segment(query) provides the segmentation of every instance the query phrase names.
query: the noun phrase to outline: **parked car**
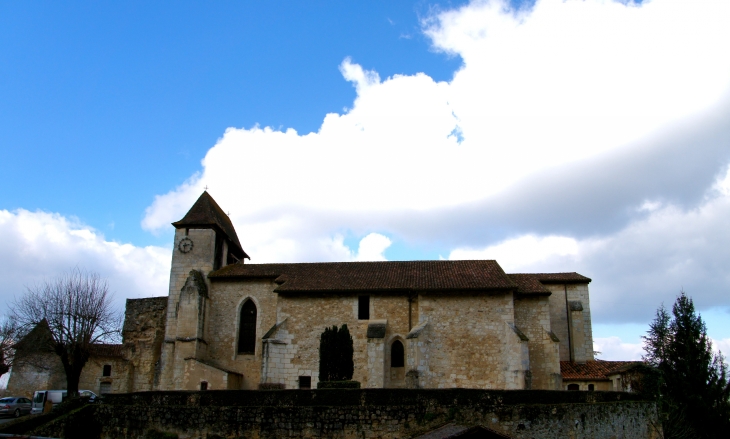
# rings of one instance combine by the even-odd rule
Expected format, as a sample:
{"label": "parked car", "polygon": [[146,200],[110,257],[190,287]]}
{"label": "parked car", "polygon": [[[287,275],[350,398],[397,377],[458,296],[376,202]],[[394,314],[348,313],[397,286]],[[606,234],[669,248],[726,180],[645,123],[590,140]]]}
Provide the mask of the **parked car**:
{"label": "parked car", "polygon": [[36,391],[33,397],[31,414],[38,414],[43,413],[45,401],[51,401],[54,407],[55,406],[60,403],[66,398],[67,392],[66,390],[43,390],[39,391]]}
{"label": "parked car", "polygon": [[100,396],[89,390],[79,390],[79,396],[83,397],[87,397],[89,398],[89,402],[92,403],[100,402]]}
{"label": "parked car", "polygon": [[22,415],[26,415],[31,413],[31,400],[23,397],[4,397],[0,399],[0,415],[8,415],[16,417],[20,417]]}
{"label": "parked car", "polygon": [[[66,399],[67,395],[67,390],[41,390],[35,392],[32,402],[31,414],[36,414],[43,413],[44,406],[46,401],[50,400],[54,407]],[[90,390],[79,390],[79,396],[84,397],[89,397],[89,402],[94,403],[100,401],[100,397]]]}

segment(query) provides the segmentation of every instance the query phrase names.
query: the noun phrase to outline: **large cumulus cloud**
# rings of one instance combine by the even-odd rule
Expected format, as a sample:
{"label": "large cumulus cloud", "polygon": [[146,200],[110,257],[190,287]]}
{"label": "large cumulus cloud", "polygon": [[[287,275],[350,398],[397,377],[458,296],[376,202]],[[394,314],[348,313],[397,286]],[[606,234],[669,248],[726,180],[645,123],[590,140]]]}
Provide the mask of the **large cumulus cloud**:
{"label": "large cumulus cloud", "polygon": [[134,298],[167,295],[168,289],[171,249],[152,246],[138,247],[132,244],[107,241],[102,234],[72,218],[67,218],[58,214],[39,211],[33,212],[21,209],[13,211],[0,210],[0,276],[3,280],[0,290],[3,311],[14,298],[25,293],[26,289],[37,285],[75,267],[96,272],[109,281],[110,290],[114,295],[115,305],[122,311],[125,298]]}
{"label": "large cumulus cloud", "polygon": [[424,74],[383,77],[347,58],[340,67],[343,77],[357,88],[357,96],[349,110],[325,116],[318,132],[306,133],[262,127],[228,129],[202,160],[202,169],[184,184],[156,198],[143,219],[143,228],[157,232],[181,217],[205,186],[229,213],[253,262],[346,260],[358,257],[343,244],[345,234],[360,237],[376,232],[408,247],[434,241],[450,257],[497,257],[504,265],[531,271],[580,271],[594,279],[593,311],[598,322],[647,321],[660,301],[670,302],[680,287],[685,287],[702,307],[729,306],[726,295],[730,280],[722,271],[730,238],[721,222],[730,212],[727,195],[714,185],[724,183],[730,155],[730,44],[730,2],[658,0],[636,4],[632,2],[539,0],[532,9],[515,11],[498,1],[476,1],[459,9],[442,11],[424,20],[424,32],[431,38],[434,50],[461,57],[464,63],[449,82],[437,82]]}

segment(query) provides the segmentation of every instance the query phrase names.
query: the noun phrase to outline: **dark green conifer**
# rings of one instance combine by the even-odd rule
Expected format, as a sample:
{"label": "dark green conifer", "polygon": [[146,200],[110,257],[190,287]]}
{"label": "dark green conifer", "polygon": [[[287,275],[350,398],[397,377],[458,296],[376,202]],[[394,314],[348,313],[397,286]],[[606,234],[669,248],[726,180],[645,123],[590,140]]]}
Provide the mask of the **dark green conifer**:
{"label": "dark green conifer", "polygon": [[663,306],[657,312],[656,318],[650,325],[648,335],[644,338],[647,355],[643,358],[660,372],[658,406],[662,414],[665,437],[670,438],[696,437],[701,438],[716,438],[725,437],[730,429],[730,386],[727,375],[727,366],[722,355],[713,353],[711,341],[707,335],[705,325],[700,315],[696,313],[692,299],[682,292],[673,306],[671,317]]}
{"label": "dark green conifer", "polygon": [[321,335],[320,340],[320,364],[319,381],[342,381],[351,380],[354,372],[353,353],[353,341],[346,324],[343,324],[339,331],[336,325],[332,327],[327,327]]}

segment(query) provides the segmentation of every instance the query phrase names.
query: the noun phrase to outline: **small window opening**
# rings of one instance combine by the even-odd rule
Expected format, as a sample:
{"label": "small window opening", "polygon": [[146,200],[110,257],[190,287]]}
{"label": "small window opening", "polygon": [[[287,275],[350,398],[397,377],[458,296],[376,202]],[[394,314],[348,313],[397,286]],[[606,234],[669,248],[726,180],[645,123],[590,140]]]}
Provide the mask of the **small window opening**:
{"label": "small window opening", "polygon": [[370,301],[370,296],[359,296],[358,301],[358,320],[370,320],[370,305],[369,307]]}
{"label": "small window opening", "polygon": [[204,391],[208,390],[208,382],[206,381],[202,381],[200,384],[200,390],[203,391]]}
{"label": "small window opening", "polygon": [[589,384],[588,387],[588,391],[594,391],[595,389],[594,384]]}
{"label": "small window opening", "polygon": [[110,365],[104,365],[103,367],[103,371],[102,375],[105,377],[107,377],[111,376],[111,370],[112,366]]}
{"label": "small window opening", "polygon": [[570,384],[567,386],[567,390],[572,391],[578,391],[579,389],[579,385],[577,384]]}
{"label": "small window opening", "polygon": [[299,379],[299,389],[311,389],[311,376],[300,376]]}
{"label": "small window opening", "polygon": [[395,340],[391,346],[391,367],[404,367],[404,347],[401,341]]}

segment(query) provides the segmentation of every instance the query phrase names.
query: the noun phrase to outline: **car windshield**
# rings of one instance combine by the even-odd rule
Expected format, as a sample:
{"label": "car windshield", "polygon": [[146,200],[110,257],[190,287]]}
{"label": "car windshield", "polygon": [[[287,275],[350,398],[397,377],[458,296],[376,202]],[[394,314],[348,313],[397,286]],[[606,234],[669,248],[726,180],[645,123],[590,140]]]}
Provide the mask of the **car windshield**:
{"label": "car windshield", "polygon": [[1,400],[0,398],[0,403],[10,403],[14,401],[14,398],[2,398]]}

